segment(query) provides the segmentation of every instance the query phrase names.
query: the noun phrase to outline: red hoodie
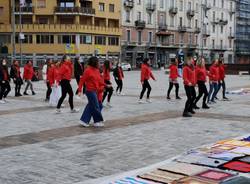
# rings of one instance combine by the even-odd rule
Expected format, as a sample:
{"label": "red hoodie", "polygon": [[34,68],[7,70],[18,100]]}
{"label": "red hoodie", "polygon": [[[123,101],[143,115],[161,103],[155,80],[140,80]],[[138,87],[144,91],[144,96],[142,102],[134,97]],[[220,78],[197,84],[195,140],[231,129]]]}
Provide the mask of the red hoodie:
{"label": "red hoodie", "polygon": [[67,61],[63,62],[59,70],[59,75],[60,75],[59,79],[60,81],[63,80],[68,80],[70,81],[72,77],[73,67],[72,63],[70,61]]}
{"label": "red hoodie", "polygon": [[105,81],[110,81],[110,69],[105,69],[107,68],[103,67],[103,77]]}
{"label": "red hoodie", "polygon": [[155,79],[155,78],[150,68],[147,64],[142,64],[141,67],[141,82],[143,82],[145,80],[149,80],[151,77],[154,81]]}
{"label": "red hoodie", "polygon": [[55,82],[54,75],[55,66],[52,65],[52,66],[48,68],[46,75],[47,80],[49,83],[51,87]]}
{"label": "red hoodie", "polygon": [[218,82],[220,77],[219,72],[219,67],[215,65],[212,65],[209,70],[209,80],[213,82]]}
{"label": "red hoodie", "polygon": [[219,80],[224,80],[225,78],[225,65],[223,64],[219,66]]}
{"label": "red hoodie", "polygon": [[207,71],[205,67],[198,67],[197,65],[196,70],[196,77],[197,81],[202,81],[206,82],[207,80]]}
{"label": "red hoodie", "polygon": [[34,74],[33,66],[30,64],[26,64],[24,68],[24,72],[23,77],[25,80],[31,80],[33,78]]}
{"label": "red hoodie", "polygon": [[188,85],[189,86],[190,82],[192,86],[195,86],[196,84],[195,70],[190,66],[185,66],[183,69],[183,77],[184,85]]}
{"label": "red hoodie", "polygon": [[173,80],[176,80],[177,79],[179,75],[178,74],[178,68],[175,64],[171,64],[169,68],[170,69],[169,78]]}
{"label": "red hoodie", "polygon": [[103,90],[101,89],[104,85],[103,79],[102,78],[100,74],[100,72],[98,68],[93,68],[95,67],[88,66],[84,72],[80,80],[78,88],[78,91],[81,92],[82,90],[83,85],[85,84],[87,92],[88,91],[93,91],[97,93],[98,95],[98,91],[99,91]]}

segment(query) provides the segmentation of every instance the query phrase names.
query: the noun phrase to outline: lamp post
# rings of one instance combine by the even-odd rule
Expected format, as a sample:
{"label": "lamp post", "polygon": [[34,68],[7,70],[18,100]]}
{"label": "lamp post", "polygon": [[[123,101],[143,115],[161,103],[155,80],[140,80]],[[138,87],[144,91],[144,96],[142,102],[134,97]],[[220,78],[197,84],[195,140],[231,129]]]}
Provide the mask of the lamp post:
{"label": "lamp post", "polygon": [[15,31],[16,33],[15,26],[15,0],[12,0],[11,5],[12,3],[12,23],[11,21],[12,25],[12,53],[11,62],[13,63],[14,60],[16,56],[16,52],[15,43],[16,45],[15,40],[15,33],[16,35]]}

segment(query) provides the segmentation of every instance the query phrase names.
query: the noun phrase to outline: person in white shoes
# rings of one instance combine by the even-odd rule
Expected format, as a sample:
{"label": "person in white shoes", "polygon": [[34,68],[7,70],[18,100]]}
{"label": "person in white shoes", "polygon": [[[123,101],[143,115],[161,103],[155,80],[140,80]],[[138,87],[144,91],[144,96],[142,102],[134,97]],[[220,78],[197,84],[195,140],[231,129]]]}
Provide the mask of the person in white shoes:
{"label": "person in white shoes", "polygon": [[123,92],[122,94],[123,84],[124,74],[120,63],[118,62],[116,65],[116,67],[113,72],[113,75],[117,85],[116,91],[116,95],[119,96],[119,95],[124,96]]}
{"label": "person in white shoes", "polygon": [[141,79],[142,89],[138,103],[144,103],[143,98],[144,94],[146,91],[147,89],[147,97],[146,101],[147,103],[151,103],[152,101],[151,102],[150,97],[151,89],[152,89],[149,83],[149,79],[152,78],[155,82],[156,80],[151,70],[150,65],[150,60],[147,58],[146,57],[143,61],[143,64],[141,66]]}
{"label": "person in white shoes", "polygon": [[85,127],[89,127],[90,122],[91,118],[93,118],[95,127],[103,127],[104,125],[104,120],[101,112],[102,108],[102,96],[105,84],[103,79],[99,70],[99,61],[97,57],[91,57],[88,62],[88,66],[84,72],[83,75],[80,80],[78,88],[78,95],[81,96],[82,94],[83,85],[85,84],[86,89],[85,93],[87,97],[88,101],[88,103],[86,106],[80,119],[80,124]]}
{"label": "person in white shoes", "polygon": [[10,83],[9,84],[10,78],[7,65],[7,61],[4,59],[3,59],[0,65],[0,88],[1,86],[0,95],[0,103],[2,104],[6,103],[6,100],[5,100],[7,96],[11,90]]}
{"label": "person in white shoes", "polygon": [[110,107],[112,107],[111,102],[111,98],[113,94],[114,89],[113,89],[110,76],[111,64],[109,60],[107,60],[104,62],[103,71],[103,76],[105,84],[105,88],[103,96],[103,98],[102,102],[104,102],[107,96],[107,100],[106,107],[112,108]]}

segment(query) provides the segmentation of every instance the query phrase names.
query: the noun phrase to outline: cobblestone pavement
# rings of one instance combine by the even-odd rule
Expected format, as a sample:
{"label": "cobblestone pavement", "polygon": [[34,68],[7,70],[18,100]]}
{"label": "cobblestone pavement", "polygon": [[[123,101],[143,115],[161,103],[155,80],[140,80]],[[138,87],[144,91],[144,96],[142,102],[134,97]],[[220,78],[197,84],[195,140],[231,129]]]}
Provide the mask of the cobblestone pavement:
{"label": "cobblestone pavement", "polygon": [[[170,158],[191,148],[214,142],[221,139],[243,135],[250,132],[250,95],[234,95],[228,96],[233,100],[228,102],[220,101],[208,111],[200,110],[194,118],[188,119],[181,117],[184,101],[166,100],[165,96],[168,80],[163,71],[154,72],[158,82],[151,82],[153,88],[152,95],[153,104],[137,104],[138,96],[140,91],[139,72],[125,72],[126,77],[124,89],[126,96],[114,96],[112,100],[113,108],[104,110],[104,116],[107,121],[104,129],[84,129],[78,125],[80,114],[70,114],[67,104],[63,110],[63,114],[57,116],[54,109],[48,106],[43,100],[45,93],[45,85],[41,82],[35,83],[36,96],[21,97],[17,99],[12,97],[9,98],[9,103],[0,106],[0,178],[0,184],[69,184],[80,182],[88,184],[93,179],[147,166]],[[250,77],[229,76],[227,80],[228,87],[234,89],[250,86]],[[75,103],[81,112],[87,99],[75,99]],[[75,88],[75,81],[71,81]],[[183,93],[183,87],[180,92]]]}

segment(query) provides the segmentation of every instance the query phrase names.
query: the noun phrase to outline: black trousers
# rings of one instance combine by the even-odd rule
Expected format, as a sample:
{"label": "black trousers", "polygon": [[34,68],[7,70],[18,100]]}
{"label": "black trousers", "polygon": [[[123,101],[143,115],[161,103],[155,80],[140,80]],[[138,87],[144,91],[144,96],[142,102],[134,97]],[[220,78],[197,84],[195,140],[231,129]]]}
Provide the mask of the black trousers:
{"label": "black trousers", "polygon": [[50,82],[47,81],[46,85],[47,85],[46,99],[47,100],[49,100],[51,92],[52,92],[52,89],[50,85]]}
{"label": "black trousers", "polygon": [[194,102],[196,98],[196,94],[195,87],[193,86],[188,86],[186,85],[184,86],[187,98],[187,100],[185,106],[184,113],[185,113],[189,112],[193,110]]}
{"label": "black trousers", "polygon": [[206,101],[208,97],[208,91],[206,86],[205,81],[199,81],[197,82],[198,86],[199,93],[195,100],[194,104],[197,104],[201,97],[203,96],[203,106],[206,105]]}
{"label": "black trousers", "polygon": [[15,86],[15,96],[18,95],[22,94],[20,93],[21,87],[23,84],[23,80],[21,78],[17,78],[14,80]]}
{"label": "black trousers", "polygon": [[175,90],[176,98],[179,97],[179,84],[177,83],[169,82],[169,86],[168,90],[167,97],[170,97],[171,89],[172,91],[173,86],[175,86]]}
{"label": "black trousers", "polygon": [[60,109],[63,102],[66,97],[67,93],[69,96],[69,100],[70,108],[73,109],[74,109],[73,100],[73,91],[69,80],[65,80],[65,79],[60,82],[60,83],[62,91],[62,95],[58,102],[57,108]]}
{"label": "black trousers", "polygon": [[11,90],[10,84],[9,81],[5,81],[4,83],[1,83],[0,100],[2,100],[2,98],[6,98],[9,93]]}
{"label": "black trousers", "polygon": [[[81,76],[75,76],[75,77],[77,84],[78,86],[80,81]],[[84,84],[83,88],[82,92],[83,90],[83,94],[85,94],[85,91],[86,89]],[[78,89],[77,89],[75,94],[78,95]]]}
{"label": "black trousers", "polygon": [[148,81],[149,80],[144,80],[142,87],[142,90],[140,95],[140,99],[142,99],[144,95],[144,94],[146,91],[147,89],[147,98],[150,98],[150,94],[152,89]]}
{"label": "black trousers", "polygon": [[222,80],[219,82],[218,89],[218,93],[222,86],[222,94],[224,99],[226,96],[226,85],[224,80]]}
{"label": "black trousers", "polygon": [[123,81],[118,79],[115,79],[117,85],[116,92],[120,91],[119,92],[121,93],[123,86]]}
{"label": "black trousers", "polygon": [[[112,95],[114,90],[113,87],[105,87],[104,94],[103,95],[103,99],[102,101],[103,103],[108,95],[107,101],[110,102]],[[111,85],[112,83],[111,82],[106,80],[105,83],[107,85]]]}

